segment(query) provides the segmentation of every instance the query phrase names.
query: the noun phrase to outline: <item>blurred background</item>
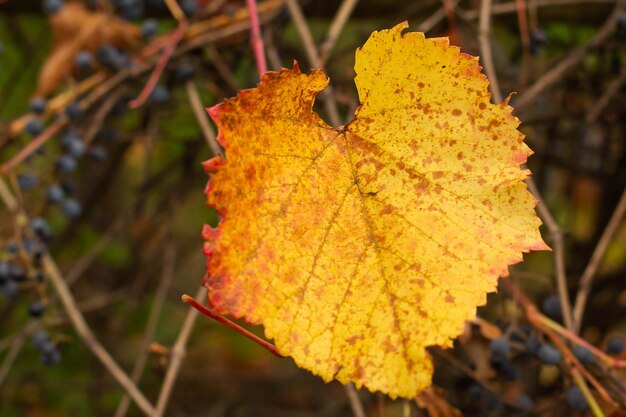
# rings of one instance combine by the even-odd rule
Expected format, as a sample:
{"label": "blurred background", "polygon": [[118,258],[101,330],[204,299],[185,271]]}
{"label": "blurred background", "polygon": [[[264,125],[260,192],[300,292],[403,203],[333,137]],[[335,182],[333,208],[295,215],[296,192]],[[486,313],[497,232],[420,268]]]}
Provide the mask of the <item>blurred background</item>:
{"label": "blurred background", "polygon": [[427,0],[259,1],[257,5],[268,68],[291,67],[295,58],[303,69],[324,67],[333,88],[315,107],[335,127],[349,120],[359,102],[353,82],[354,52],[372,32],[408,20],[411,29],[433,36],[447,36],[465,52],[481,56],[498,102],[514,91],[511,101],[534,155],[528,162],[540,198],[544,237],[554,252],[528,254],[526,262],[513,268],[511,278],[549,318],[580,335],[599,351],[588,356],[569,346],[591,377],[585,377],[591,391],[584,394],[565,350],[553,344],[506,288],[493,296],[451,351],[434,350],[436,387],[412,403],[365,392],[325,382],[296,367],[290,359],[278,359],[239,334],[195,312],[180,300],[184,292],[204,301],[201,227],[219,220],[205,204],[204,188],[207,178],[200,164],[216,153],[214,129],[203,109],[258,83],[258,74],[250,42],[248,7],[243,0],[0,0],[0,395],[0,416],[294,416],[625,415],[626,389],[623,372],[597,353],[622,358],[626,331],[626,227],[624,223],[626,175],[626,4],[615,0]]}

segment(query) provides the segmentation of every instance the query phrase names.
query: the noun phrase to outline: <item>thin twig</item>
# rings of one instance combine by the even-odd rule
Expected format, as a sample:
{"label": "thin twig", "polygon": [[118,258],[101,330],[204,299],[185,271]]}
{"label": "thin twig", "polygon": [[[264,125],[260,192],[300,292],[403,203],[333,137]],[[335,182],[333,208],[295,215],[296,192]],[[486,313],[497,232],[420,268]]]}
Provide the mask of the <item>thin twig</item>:
{"label": "thin twig", "polygon": [[[186,352],[186,346],[198,314],[196,309],[190,308],[185,319],[177,339],[171,351],[171,358],[157,402],[156,409],[152,417],[159,417],[163,416],[165,411],[175,382],[181,365]],[[201,286],[195,296],[198,299],[206,299],[206,289]]]}
{"label": "thin twig", "polygon": [[592,287],[593,279],[607,250],[609,243],[617,231],[626,213],[626,190],[624,190],[618,204],[601,236],[599,241],[595,248],[590,260],[585,269],[579,281],[579,287],[573,311],[573,329],[575,333],[579,333],[583,317],[586,303]]}
{"label": "thin twig", "polygon": [[479,27],[479,42],[480,46],[481,60],[490,83],[490,87],[496,102],[501,103],[503,98],[499,86],[493,62],[490,37],[491,19],[491,0],[482,0],[481,5]]}
{"label": "thin twig", "polygon": [[[420,32],[426,33],[433,29],[434,27],[446,17],[446,10],[443,6],[439,8],[427,18],[423,21],[417,26],[417,31]],[[454,9],[458,4],[459,0],[453,0],[452,4]]]}
{"label": "thin twig", "polygon": [[[322,68],[322,63],[318,51],[309,28],[297,0],[287,0],[287,5],[299,35],[303,44],[309,61],[312,66],[316,68]],[[333,90],[331,86],[327,86],[320,94],[324,102],[324,106],[331,123],[334,127],[338,127],[340,123],[338,108],[333,94]]]}
{"label": "thin twig", "polygon": [[613,97],[620,91],[621,87],[626,81],[626,65],[622,67],[619,75],[614,79],[610,82],[608,86],[600,98],[595,103],[591,110],[587,114],[585,119],[586,123],[591,124],[596,122],[602,112],[610,102]]}
{"label": "thin twig", "polygon": [[205,111],[195,85],[192,80],[186,83],[186,90],[191,106],[202,131],[204,137],[207,143],[214,155],[220,155],[224,161],[225,159],[224,155],[217,141],[215,132],[209,122],[206,111]]}
{"label": "thin twig", "polygon": [[3,166],[1,171],[5,174],[13,169],[41,147],[51,138],[60,131],[62,127],[66,124],[68,120],[66,116],[62,116],[25,146]]}
{"label": "thin twig", "polygon": [[[588,4],[592,5],[603,4],[613,4],[616,0],[536,0],[536,7],[545,7],[570,6],[580,4]],[[517,11],[517,7],[516,0],[505,3],[498,3],[492,6],[492,15],[513,13]],[[479,19],[480,12],[476,10],[470,10],[461,13],[463,19],[470,20]]]}
{"label": "thin twig", "polygon": [[542,221],[547,228],[551,239],[555,269],[555,273],[558,292],[562,315],[566,327],[571,330],[573,329],[572,310],[567,283],[567,278],[565,266],[565,251],[563,237],[563,233],[545,204],[534,181],[530,177],[525,180],[529,190],[535,197],[538,201],[536,209]]}
{"label": "thin twig", "polygon": [[[563,319],[568,329],[572,329],[572,322],[571,305],[568,291],[564,257],[564,252],[563,235],[558,225],[547,208],[533,180],[529,176],[526,180],[529,190],[535,197],[538,201],[537,207],[537,211],[541,219],[548,229],[552,241],[554,253],[555,272]],[[502,94],[499,88],[493,62],[489,32],[490,28],[491,0],[482,0],[481,7],[479,42],[484,67],[491,84],[492,91],[497,102],[502,102]]]}
{"label": "thin twig", "polygon": [[206,316],[236,331],[264,348],[278,357],[284,358],[283,357],[274,345],[267,341],[261,338],[234,322],[212,311],[190,296],[184,293],[181,300],[187,303]]}
{"label": "thin twig", "polygon": [[576,384],[582,392],[592,412],[595,417],[605,417],[604,413],[598,404],[587,386],[586,382],[580,374],[577,368],[571,369],[571,374]]}
{"label": "thin twig", "polygon": [[188,27],[188,23],[186,19],[179,22],[179,23],[177,28],[172,32],[168,43],[158,60],[152,73],[143,89],[137,98],[129,102],[129,108],[134,109],[139,107],[144,104],[158,82],[161,75],[180,41],[181,41]]}
{"label": "thin twig", "polygon": [[225,63],[223,58],[218,49],[213,44],[209,44],[204,48],[207,55],[213,65],[219,74],[222,78],[228,85],[233,91],[239,91],[241,87],[235,76],[227,64]]}
{"label": "thin twig", "polygon": [[564,74],[582,61],[590,50],[603,43],[617,28],[617,22],[626,2],[625,0],[618,0],[613,10],[605,22],[592,39],[582,46],[574,50],[570,54],[549,70],[515,100],[515,107],[520,109],[528,105],[541,93],[548,87],[561,79]]}
{"label": "thin twig", "polygon": [[[136,384],[138,383],[144,370],[149,353],[149,347],[154,337],[163,306],[174,275],[174,270],[176,255],[175,249],[171,239],[168,239],[165,248],[163,270],[157,288],[144,333],[144,337],[140,349],[140,354],[134,365],[131,375],[132,381]],[[124,417],[126,414],[131,401],[127,394],[122,399],[115,413],[114,417]]]}
{"label": "thin twig", "polygon": [[251,37],[250,41],[254,54],[259,76],[259,80],[267,71],[267,65],[265,55],[263,39],[261,32],[257,8],[256,0],[246,0],[251,28]]}
{"label": "thin twig", "polygon": [[142,411],[149,416],[153,415],[155,409],[107,351],[100,343],[93,332],[87,324],[61,274],[56,264],[50,255],[46,254],[42,257],[42,266],[45,271],[49,281],[55,289],[60,300],[74,327],[84,343],[101,362],[114,378],[124,389]]}
{"label": "thin twig", "polygon": [[126,221],[127,213],[122,213],[109,228],[79,261],[65,275],[66,281],[69,286],[73,285],[93,263],[104,250],[108,247],[110,243]]}
{"label": "thin twig", "polygon": [[26,325],[25,325],[19,333],[15,335],[0,367],[0,388],[7,377],[14,362],[17,358],[28,337],[36,327],[36,321],[31,321]]}
{"label": "thin twig", "polygon": [[325,40],[320,47],[320,66],[324,66],[328,59],[344,27],[351,15],[354,8],[358,2],[358,0],[343,0],[337,12],[334,17],[327,34]]}
{"label": "thin twig", "polygon": [[355,417],[366,417],[365,412],[357,391],[353,384],[350,382],[344,386],[349,402],[350,406]]}

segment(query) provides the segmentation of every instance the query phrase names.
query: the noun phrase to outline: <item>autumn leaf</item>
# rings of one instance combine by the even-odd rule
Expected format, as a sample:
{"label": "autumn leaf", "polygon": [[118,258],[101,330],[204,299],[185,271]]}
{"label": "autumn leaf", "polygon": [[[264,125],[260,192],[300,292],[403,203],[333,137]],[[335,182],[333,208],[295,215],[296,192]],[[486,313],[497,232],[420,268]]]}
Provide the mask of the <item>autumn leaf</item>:
{"label": "autumn leaf", "polygon": [[523,251],[547,249],[538,232],[540,221],[533,212],[536,202],[523,182],[530,172],[520,168],[530,154],[509,104],[492,104],[486,77],[480,71],[477,58],[462,53],[445,38],[425,39],[423,33],[402,33],[407,24],[374,33],[356,55],[356,83],[361,103],[352,122],[339,128],[329,126],[311,110],[316,96],[329,82],[321,69],[303,75],[298,68],[265,74],[257,88],[243,91],[208,111],[217,124],[227,160],[213,159],[204,164],[212,176],[205,193],[222,218],[218,228],[204,227],[210,304],[215,311],[264,325],[266,336],[274,340],[278,350],[325,380],[335,379],[392,395],[411,398],[430,385],[433,365],[425,348],[436,345],[448,347],[496,286],[498,277],[508,275],[508,266],[521,261]]}

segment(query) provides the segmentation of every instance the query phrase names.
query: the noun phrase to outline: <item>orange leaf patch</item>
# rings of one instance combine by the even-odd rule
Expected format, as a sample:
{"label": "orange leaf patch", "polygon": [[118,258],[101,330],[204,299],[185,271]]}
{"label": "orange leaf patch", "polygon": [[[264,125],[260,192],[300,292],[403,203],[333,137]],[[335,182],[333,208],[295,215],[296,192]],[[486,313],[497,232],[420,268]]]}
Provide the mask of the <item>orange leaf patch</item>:
{"label": "orange leaf patch", "polygon": [[425,347],[436,345],[447,347],[495,287],[499,276],[507,275],[509,265],[522,261],[522,252],[546,248],[537,229],[540,223],[534,211],[536,202],[522,181],[530,172],[519,167],[531,153],[508,104],[492,104],[486,77],[481,73],[478,59],[461,53],[444,38],[427,39],[420,33],[402,33],[407,24],[374,33],[356,55],[356,83],[361,103],[352,122],[334,129],[311,111],[316,96],[329,82],[321,69],[303,75],[298,68],[265,74],[257,88],[244,91],[210,109],[228,160],[212,159],[204,164],[212,176],[206,190],[209,205],[216,207],[222,219],[218,229],[204,228],[210,303],[213,309],[265,326],[266,337],[273,339],[279,351],[328,381],[334,379],[391,395],[412,398],[431,384],[432,363]]}

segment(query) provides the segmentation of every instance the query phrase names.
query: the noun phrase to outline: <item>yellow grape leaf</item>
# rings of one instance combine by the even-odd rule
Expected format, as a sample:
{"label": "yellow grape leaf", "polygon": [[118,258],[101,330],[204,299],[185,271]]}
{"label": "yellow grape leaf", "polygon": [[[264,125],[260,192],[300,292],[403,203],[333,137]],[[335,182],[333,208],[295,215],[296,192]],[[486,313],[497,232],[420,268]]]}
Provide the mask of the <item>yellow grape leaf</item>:
{"label": "yellow grape leaf", "polygon": [[431,383],[432,363],[425,347],[436,345],[448,347],[497,284],[497,278],[508,274],[507,266],[522,261],[522,252],[547,248],[538,231],[540,221],[533,212],[536,202],[522,181],[530,172],[519,167],[531,153],[516,128],[519,124],[508,104],[491,104],[487,81],[476,58],[462,53],[445,38],[427,39],[420,33],[401,34],[407,23],[374,33],[356,55],[356,83],[361,103],[352,122],[334,129],[311,110],[316,96],[329,82],[321,69],[306,75],[295,69],[265,74],[257,88],[243,91],[208,111],[219,127],[219,138],[226,151],[226,161],[211,159],[204,166],[212,175],[206,190],[209,205],[216,207],[222,219],[218,228],[204,227],[210,304],[215,311],[264,325],[267,338],[273,339],[278,350],[327,381],[334,379],[391,395],[412,398]]}

